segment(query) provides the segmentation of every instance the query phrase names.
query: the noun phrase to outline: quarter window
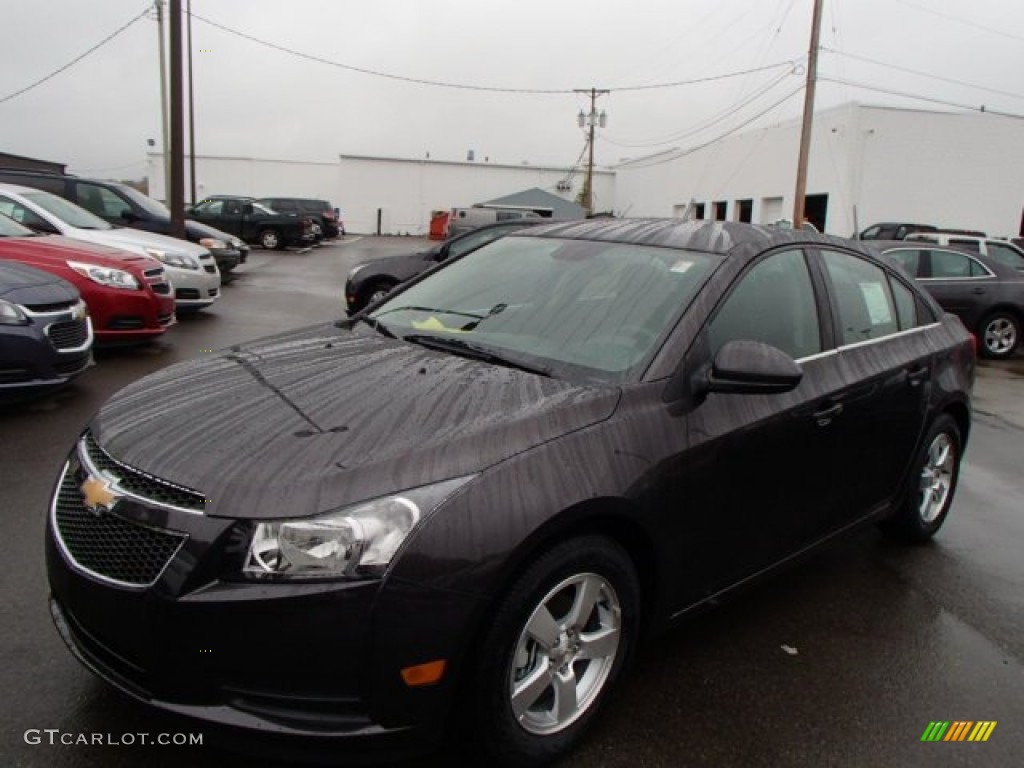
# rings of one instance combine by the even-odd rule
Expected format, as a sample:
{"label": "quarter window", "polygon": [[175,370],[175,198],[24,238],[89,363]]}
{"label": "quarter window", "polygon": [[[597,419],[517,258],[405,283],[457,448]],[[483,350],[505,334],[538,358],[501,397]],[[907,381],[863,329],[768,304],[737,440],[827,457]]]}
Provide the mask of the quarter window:
{"label": "quarter window", "polygon": [[883,337],[898,331],[900,327],[885,271],[880,267],[853,255],[834,251],[823,251],[823,258],[834,289],[842,333],[842,343],[846,345]]}
{"label": "quarter window", "polygon": [[893,277],[889,275],[889,280],[899,323],[900,330],[907,330],[918,325],[915,299],[911,290]]}
{"label": "quarter window", "polygon": [[712,354],[728,341],[735,340],[761,341],[776,347],[796,359],[810,356],[822,351],[819,323],[813,287],[803,252],[798,249],[774,254],[761,261],[745,274],[710,323],[709,332]]}

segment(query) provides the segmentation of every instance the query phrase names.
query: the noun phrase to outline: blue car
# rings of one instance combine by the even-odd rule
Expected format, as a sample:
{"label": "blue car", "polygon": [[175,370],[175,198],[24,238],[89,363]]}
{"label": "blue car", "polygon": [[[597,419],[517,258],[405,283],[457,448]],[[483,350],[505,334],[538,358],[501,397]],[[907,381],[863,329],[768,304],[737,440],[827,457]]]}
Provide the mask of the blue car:
{"label": "blue car", "polygon": [[93,332],[85,304],[74,286],[60,277],[14,262],[0,260],[0,400],[55,389],[65,384],[85,370],[91,363]]}

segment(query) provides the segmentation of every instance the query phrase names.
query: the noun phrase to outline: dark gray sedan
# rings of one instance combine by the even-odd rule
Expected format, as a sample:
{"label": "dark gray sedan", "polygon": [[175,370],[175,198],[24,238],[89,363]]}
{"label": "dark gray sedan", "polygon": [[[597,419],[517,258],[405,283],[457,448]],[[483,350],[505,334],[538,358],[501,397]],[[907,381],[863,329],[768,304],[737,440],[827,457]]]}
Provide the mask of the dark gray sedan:
{"label": "dark gray sedan", "polygon": [[53,389],[63,385],[82,372],[90,364],[93,335],[85,304],[74,286],[60,277],[14,262],[0,260],[0,400]]}
{"label": "dark gray sedan", "polygon": [[980,353],[987,358],[1001,359],[1011,357],[1019,347],[1024,316],[1024,274],[999,260],[956,247],[906,241],[891,241],[874,244],[886,257],[900,265],[922,285],[938,302],[943,309],[957,315],[978,340]]}

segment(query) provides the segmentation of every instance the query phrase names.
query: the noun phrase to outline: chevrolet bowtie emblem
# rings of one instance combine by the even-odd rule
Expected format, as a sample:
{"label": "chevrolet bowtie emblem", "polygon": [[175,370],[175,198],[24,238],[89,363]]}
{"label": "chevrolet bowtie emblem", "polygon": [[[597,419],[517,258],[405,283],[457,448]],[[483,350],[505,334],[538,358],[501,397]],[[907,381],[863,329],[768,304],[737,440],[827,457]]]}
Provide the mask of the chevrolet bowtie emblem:
{"label": "chevrolet bowtie emblem", "polygon": [[89,476],[80,487],[85,508],[94,514],[98,515],[104,512],[109,512],[121,498],[111,490],[111,483],[107,480]]}

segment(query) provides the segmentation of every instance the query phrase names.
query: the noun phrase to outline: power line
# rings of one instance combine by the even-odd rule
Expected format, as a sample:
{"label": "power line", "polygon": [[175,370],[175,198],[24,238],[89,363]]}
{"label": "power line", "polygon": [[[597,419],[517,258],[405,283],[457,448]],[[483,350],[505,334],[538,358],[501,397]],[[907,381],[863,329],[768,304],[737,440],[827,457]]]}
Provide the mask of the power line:
{"label": "power line", "polygon": [[855,88],[937,104],[973,112],[979,112],[996,116],[1024,120],[1024,115],[990,109],[983,105],[965,104],[938,99],[905,92],[881,88],[867,84],[842,79],[819,76],[819,80],[845,85]]}
{"label": "power line", "polygon": [[1024,37],[1012,34],[996,28],[988,27],[966,19],[942,13],[906,0],[897,0],[895,1],[924,13],[931,14],[955,23],[974,28],[1011,39],[1019,41],[1024,41]]}
{"label": "power line", "polygon": [[[500,87],[442,81],[418,78],[379,71],[335,61],[319,56],[307,53],[259,38],[205,18],[193,12],[193,18],[227,33],[260,45],[307,60],[366,75],[415,84],[452,89],[487,92],[537,95],[572,94],[577,89],[547,89]],[[793,66],[792,62],[784,61],[756,68],[693,79],[656,84],[625,86],[609,89],[619,92],[661,89],[713,82],[773,69],[784,66]]]}
{"label": "power line", "polygon": [[83,53],[49,74],[25,87],[0,99],[0,105],[39,86],[68,69],[116,37],[149,13],[150,8],[148,5],[146,9]]}
{"label": "power line", "polygon": [[1018,99],[1024,99],[1024,95],[995,89],[956,79],[944,77],[913,69],[896,65],[867,57],[848,53],[822,46],[822,51],[843,57],[861,61],[894,70],[957,85]]}
{"label": "power line", "polygon": [[716,137],[701,144],[686,149],[670,150],[648,159],[642,159],[628,163],[630,168],[646,168],[671,162],[694,153],[722,141],[783,104],[804,89],[802,85],[787,93],[788,94],[753,116]]}

